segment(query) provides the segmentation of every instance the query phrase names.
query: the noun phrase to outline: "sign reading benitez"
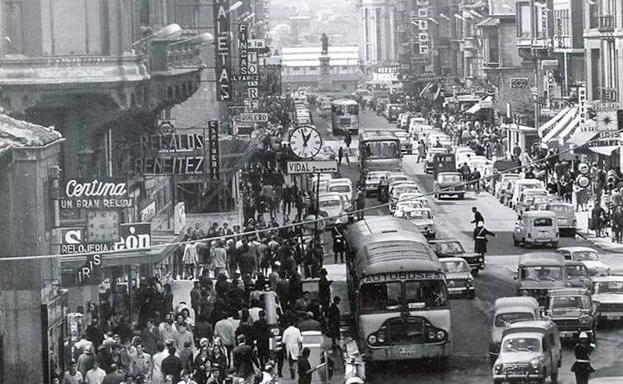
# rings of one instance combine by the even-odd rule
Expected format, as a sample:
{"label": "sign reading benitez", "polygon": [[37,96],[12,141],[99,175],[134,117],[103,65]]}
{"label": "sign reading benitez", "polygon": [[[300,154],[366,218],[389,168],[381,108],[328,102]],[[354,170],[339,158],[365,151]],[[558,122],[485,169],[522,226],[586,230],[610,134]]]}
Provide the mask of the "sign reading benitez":
{"label": "sign reading benitez", "polygon": [[128,191],[127,182],[119,179],[90,180],[80,179],[71,179],[64,182],[63,189],[63,195],[59,201],[61,209],[73,209],[77,208],[90,209],[119,209],[133,207],[133,198],[128,196]]}

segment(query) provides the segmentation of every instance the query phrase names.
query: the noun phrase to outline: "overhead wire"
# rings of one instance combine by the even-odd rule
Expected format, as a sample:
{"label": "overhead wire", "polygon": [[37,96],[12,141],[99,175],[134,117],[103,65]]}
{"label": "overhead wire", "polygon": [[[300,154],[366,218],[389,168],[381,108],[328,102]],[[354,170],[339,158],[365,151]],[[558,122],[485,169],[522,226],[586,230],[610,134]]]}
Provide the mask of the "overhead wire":
{"label": "overhead wire", "polygon": [[[65,254],[54,254],[19,256],[10,256],[0,257],[0,262],[28,260],[47,259],[69,257],[88,256],[97,254],[103,256],[108,255],[131,254],[139,253],[145,254],[154,249],[185,245],[192,242],[209,242],[217,240],[226,240],[236,237],[256,236],[260,234],[273,232],[280,229],[300,227],[324,222],[330,219],[338,219],[342,217],[346,214],[351,215],[356,215],[357,213],[371,211],[390,206],[392,202],[387,202],[364,208],[351,210],[346,213],[315,219],[300,221],[282,225],[275,227],[271,227],[244,232],[232,235],[225,235],[204,239],[168,242],[164,243],[151,245],[150,250],[113,250],[98,252],[88,252]],[[440,191],[452,192],[455,187],[467,187],[470,185],[498,177],[525,168],[525,165],[520,164],[516,166],[506,169],[502,172],[482,177],[481,179],[451,184]],[[580,146],[574,147],[555,154],[538,159],[533,161],[532,164],[538,164],[555,158],[579,148],[585,147],[592,143],[600,140],[599,138],[590,140]],[[417,196],[410,197],[400,201],[417,201],[419,198],[436,195],[434,191],[432,192],[418,192]],[[615,131],[609,132],[607,134],[615,134],[623,132],[623,129]]]}

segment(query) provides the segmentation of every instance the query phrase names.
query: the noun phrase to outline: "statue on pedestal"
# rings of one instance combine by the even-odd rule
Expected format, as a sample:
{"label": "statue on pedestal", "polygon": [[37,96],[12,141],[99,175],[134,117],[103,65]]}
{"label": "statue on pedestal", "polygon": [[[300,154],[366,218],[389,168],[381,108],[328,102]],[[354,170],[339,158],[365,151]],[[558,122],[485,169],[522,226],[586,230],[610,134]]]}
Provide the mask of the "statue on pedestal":
{"label": "statue on pedestal", "polygon": [[327,54],[328,52],[329,41],[328,37],[324,32],[321,37],[321,39],[322,49],[321,54]]}

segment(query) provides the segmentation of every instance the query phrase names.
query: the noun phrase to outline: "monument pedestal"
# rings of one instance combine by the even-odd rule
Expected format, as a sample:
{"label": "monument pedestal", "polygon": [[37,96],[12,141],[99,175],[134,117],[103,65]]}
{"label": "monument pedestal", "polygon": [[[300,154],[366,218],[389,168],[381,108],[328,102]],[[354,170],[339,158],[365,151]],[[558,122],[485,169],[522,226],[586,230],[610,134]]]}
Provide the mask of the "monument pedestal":
{"label": "monument pedestal", "polygon": [[318,83],[318,89],[321,91],[328,91],[333,89],[330,67],[330,58],[327,53],[322,53],[319,59],[320,63]]}

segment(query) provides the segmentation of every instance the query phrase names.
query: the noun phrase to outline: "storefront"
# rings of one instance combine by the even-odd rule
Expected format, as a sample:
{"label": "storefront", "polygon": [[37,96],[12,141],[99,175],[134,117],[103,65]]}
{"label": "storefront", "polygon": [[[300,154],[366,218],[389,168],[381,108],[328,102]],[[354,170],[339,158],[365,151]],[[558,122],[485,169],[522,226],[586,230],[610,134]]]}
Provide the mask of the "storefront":
{"label": "storefront", "polygon": [[518,146],[524,150],[530,149],[539,139],[536,128],[512,123],[514,124],[502,124],[501,127],[507,130],[507,146],[506,151],[509,157],[511,156],[515,147]]}

